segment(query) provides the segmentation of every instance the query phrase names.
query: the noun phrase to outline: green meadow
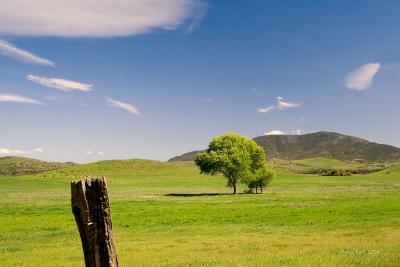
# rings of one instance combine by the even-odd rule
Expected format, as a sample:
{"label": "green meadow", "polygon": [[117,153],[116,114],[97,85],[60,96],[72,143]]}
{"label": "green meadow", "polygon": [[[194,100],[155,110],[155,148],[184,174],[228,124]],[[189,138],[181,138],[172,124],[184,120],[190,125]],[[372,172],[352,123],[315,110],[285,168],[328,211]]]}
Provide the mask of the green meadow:
{"label": "green meadow", "polygon": [[[79,235],[70,207],[70,181],[96,175],[107,177],[117,249],[120,266],[293,266],[400,266],[400,167],[393,166],[382,171],[363,175],[339,176],[323,176],[285,172],[278,169],[278,175],[263,194],[247,194],[231,195],[232,189],[226,187],[224,177],[200,175],[198,169],[190,162],[165,163],[142,160],[108,161],[90,164],[71,166],[61,170],[22,176],[0,176],[0,266],[84,266],[83,257]],[[340,163],[318,159],[331,168]],[[296,165],[314,162],[295,162]]]}

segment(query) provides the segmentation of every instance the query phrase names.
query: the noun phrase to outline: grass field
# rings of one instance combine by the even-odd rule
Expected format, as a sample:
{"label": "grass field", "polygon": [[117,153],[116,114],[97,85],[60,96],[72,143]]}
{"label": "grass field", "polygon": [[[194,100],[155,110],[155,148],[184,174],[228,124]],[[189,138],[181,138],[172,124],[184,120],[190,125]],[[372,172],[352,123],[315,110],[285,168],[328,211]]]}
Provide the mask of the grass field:
{"label": "grass field", "polygon": [[320,174],[326,173],[330,170],[339,170],[343,173],[364,174],[380,171],[386,168],[395,163],[359,163],[351,161],[343,161],[332,158],[325,158],[319,157],[317,158],[306,159],[300,160],[274,160],[271,165],[280,170],[284,172],[298,173],[311,174]]}
{"label": "grass field", "polygon": [[70,207],[70,180],[92,175],[103,175],[107,177],[120,266],[400,266],[400,169],[395,167],[373,174],[332,177],[279,172],[277,177],[263,195],[248,194],[232,195],[223,178],[200,175],[194,165],[189,162],[164,163],[140,160],[110,161],[78,166],[72,166],[61,170],[26,176],[0,176],[0,266],[83,266],[83,258],[79,236]]}

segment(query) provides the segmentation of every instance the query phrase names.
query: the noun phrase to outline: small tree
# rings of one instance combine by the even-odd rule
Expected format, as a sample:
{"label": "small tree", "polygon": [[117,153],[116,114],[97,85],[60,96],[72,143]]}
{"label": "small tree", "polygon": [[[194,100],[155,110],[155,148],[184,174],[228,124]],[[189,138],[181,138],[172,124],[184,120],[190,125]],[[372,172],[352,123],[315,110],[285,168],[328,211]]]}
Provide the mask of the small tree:
{"label": "small tree", "polygon": [[227,186],[232,187],[235,195],[237,192],[237,186],[238,182],[243,181],[255,170],[259,169],[265,165],[265,158],[264,151],[258,144],[251,140],[237,134],[229,133],[215,138],[210,142],[209,147],[205,152],[197,154],[195,161],[196,165],[200,168],[201,173],[210,174],[210,175],[221,174],[227,179]]}
{"label": "small tree", "polygon": [[275,176],[276,175],[275,171],[274,171],[270,169],[265,165],[246,176],[246,178],[244,181],[247,185],[250,190],[256,190],[256,193],[258,193],[258,189],[260,189],[260,193],[263,193],[263,188],[265,188],[271,181]]}

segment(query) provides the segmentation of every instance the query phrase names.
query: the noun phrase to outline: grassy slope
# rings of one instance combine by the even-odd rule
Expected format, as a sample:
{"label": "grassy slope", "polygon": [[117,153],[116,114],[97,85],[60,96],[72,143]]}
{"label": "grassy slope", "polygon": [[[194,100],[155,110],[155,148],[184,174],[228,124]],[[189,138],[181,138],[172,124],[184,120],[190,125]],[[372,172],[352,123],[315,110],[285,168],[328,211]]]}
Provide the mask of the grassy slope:
{"label": "grassy slope", "polygon": [[[192,163],[163,163],[139,160],[120,162],[109,161],[96,164],[82,165],[36,175],[12,177],[0,176],[0,261],[3,266],[83,266],[79,236],[70,210],[69,195],[69,180],[90,175],[104,175],[108,178],[114,225],[117,238],[117,248],[121,266],[352,266],[396,266],[400,260],[398,252],[400,248],[400,211],[398,207],[400,200],[400,169],[395,167],[385,171],[364,176],[332,177],[280,173],[265,195],[230,195],[230,189],[225,187],[224,178],[199,175]],[[192,197],[166,196],[171,193],[180,194],[193,194]],[[195,195],[200,193],[221,193],[218,195]]]}
{"label": "grassy slope", "polygon": [[60,169],[65,167],[69,164],[64,163],[52,162],[47,162],[34,159],[19,157],[0,157],[0,175],[16,175],[31,174]]}
{"label": "grassy slope", "polygon": [[320,173],[325,170],[330,170],[334,169],[339,170],[346,172],[347,171],[353,173],[368,173],[382,170],[382,169],[390,167],[391,164],[397,164],[395,163],[359,163],[352,161],[343,161],[332,158],[317,157],[317,158],[306,159],[300,160],[274,160],[271,165],[278,169],[286,172],[299,173],[310,173],[315,174]]}

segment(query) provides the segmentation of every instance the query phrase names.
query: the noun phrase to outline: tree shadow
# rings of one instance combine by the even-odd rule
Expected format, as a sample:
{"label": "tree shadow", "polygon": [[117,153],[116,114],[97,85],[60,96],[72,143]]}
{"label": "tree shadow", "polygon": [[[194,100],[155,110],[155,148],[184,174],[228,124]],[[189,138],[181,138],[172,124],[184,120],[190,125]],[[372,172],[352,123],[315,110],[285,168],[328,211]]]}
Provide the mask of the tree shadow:
{"label": "tree shadow", "polygon": [[165,196],[182,197],[190,197],[207,196],[219,196],[228,195],[232,195],[232,193],[168,193],[170,194],[165,194]]}

